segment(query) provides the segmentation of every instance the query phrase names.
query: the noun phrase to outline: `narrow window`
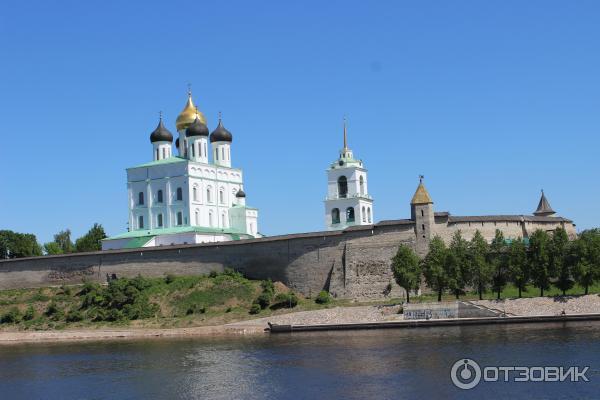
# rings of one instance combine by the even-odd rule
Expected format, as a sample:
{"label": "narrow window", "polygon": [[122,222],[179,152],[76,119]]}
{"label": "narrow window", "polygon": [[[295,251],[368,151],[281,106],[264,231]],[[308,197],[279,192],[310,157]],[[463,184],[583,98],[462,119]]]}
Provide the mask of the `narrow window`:
{"label": "narrow window", "polygon": [[162,214],[158,214],[157,219],[157,226],[159,227],[163,227],[163,216]]}
{"label": "narrow window", "polygon": [[209,226],[212,227],[213,225],[213,214],[211,210],[209,213]]}
{"label": "narrow window", "polygon": [[193,199],[194,201],[198,201],[197,192],[197,187],[193,187]]}
{"label": "narrow window", "polygon": [[157,193],[157,203],[162,203],[163,201],[163,192],[162,190],[158,190]]}
{"label": "narrow window", "polygon": [[226,228],[226,218],[225,214],[222,214],[221,222],[221,226],[222,228]]}
{"label": "narrow window", "polygon": [[191,147],[192,158],[193,157],[195,157],[195,143],[193,143]]}
{"label": "narrow window", "polygon": [[138,218],[138,229],[144,229],[144,221],[143,216],[140,215]]}
{"label": "narrow window", "polygon": [[144,194],[143,192],[139,192],[138,195],[138,204],[140,205],[144,205]]}
{"label": "narrow window", "polygon": [[332,217],[332,224],[338,224],[340,221],[340,213],[338,208],[333,208],[332,211],[331,215]]}
{"label": "narrow window", "polygon": [[166,158],[166,150],[164,147],[162,150],[163,159]]}
{"label": "narrow window", "polygon": [[345,176],[340,176],[338,179],[338,196],[341,198],[346,198],[348,190],[347,179]]}
{"label": "narrow window", "polygon": [[364,179],[362,175],[361,175],[359,179],[360,189],[360,194],[363,195],[364,195],[365,191],[364,190]]}
{"label": "narrow window", "polygon": [[346,210],[346,221],[349,222],[354,222],[355,220],[355,212],[353,207],[348,207]]}
{"label": "narrow window", "polygon": [[156,160],[159,160],[159,150],[157,147],[156,152]]}
{"label": "narrow window", "polygon": [[424,211],[425,210],[421,209],[421,214],[423,218],[424,215]]}
{"label": "narrow window", "polygon": [[182,212],[178,212],[177,215],[177,225],[182,225],[183,223],[183,217]]}
{"label": "narrow window", "polygon": [[422,224],[422,230],[425,231],[425,226],[426,225]]}
{"label": "narrow window", "polygon": [[230,150],[228,147],[228,160],[230,160]]}
{"label": "narrow window", "polygon": [[176,191],[176,200],[181,201],[182,201],[183,198],[182,189],[181,187],[178,187]]}
{"label": "narrow window", "polygon": [[362,222],[366,222],[366,211],[364,205],[362,208]]}
{"label": "narrow window", "polygon": [[199,217],[199,213],[196,209],[195,214],[195,223],[198,227],[200,224]]}
{"label": "narrow window", "polygon": [[225,154],[223,146],[221,149],[222,160],[225,160]]}
{"label": "narrow window", "polygon": [[224,196],[224,191],[221,189],[219,192],[219,201],[222,205],[223,204],[225,203]]}
{"label": "narrow window", "polygon": [[209,187],[211,186],[207,187],[207,201],[208,203],[212,202],[212,200],[211,187]]}
{"label": "narrow window", "polygon": [[219,156],[218,149],[215,149],[215,159],[218,160],[219,160]]}
{"label": "narrow window", "polygon": [[371,214],[371,210],[369,206],[367,209],[368,221],[370,224],[372,221]]}

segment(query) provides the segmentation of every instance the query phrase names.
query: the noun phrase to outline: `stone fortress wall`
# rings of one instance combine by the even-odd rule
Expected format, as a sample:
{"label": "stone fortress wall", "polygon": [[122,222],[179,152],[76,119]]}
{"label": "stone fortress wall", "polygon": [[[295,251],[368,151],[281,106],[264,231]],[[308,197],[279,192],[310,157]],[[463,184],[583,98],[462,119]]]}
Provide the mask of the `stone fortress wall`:
{"label": "stone fortress wall", "polygon": [[[496,229],[502,230],[507,238],[526,237],[536,229],[552,230],[560,226],[565,227],[570,236],[576,235],[572,221],[558,217],[510,216],[455,217],[445,213],[433,213],[432,205],[428,205],[433,217],[425,224],[423,218],[429,218],[427,212],[416,214],[415,219],[383,221],[377,224],[351,227],[345,230],[286,235],[227,242],[107,251],[0,261],[0,289],[5,289],[81,283],[83,279],[106,282],[106,275],[116,274],[119,278],[139,275],[158,277],[168,274],[205,274],[229,267],[242,272],[250,279],[270,279],[282,282],[305,296],[315,296],[320,290],[328,290],[335,296],[341,298],[366,299],[403,296],[405,291],[394,282],[390,267],[392,258],[401,243],[410,246],[422,256],[432,235],[440,235],[447,243],[459,228],[466,239],[470,239],[476,230],[480,230],[488,241],[493,239]],[[426,232],[421,232],[421,226],[425,226]]]}

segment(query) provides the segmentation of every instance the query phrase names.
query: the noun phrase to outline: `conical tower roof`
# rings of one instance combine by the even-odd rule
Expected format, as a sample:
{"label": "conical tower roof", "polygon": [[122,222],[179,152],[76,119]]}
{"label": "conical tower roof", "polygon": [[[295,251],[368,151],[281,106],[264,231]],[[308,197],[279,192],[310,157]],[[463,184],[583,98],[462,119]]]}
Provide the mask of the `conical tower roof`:
{"label": "conical tower roof", "polygon": [[419,185],[410,203],[414,205],[419,204],[432,204],[433,202],[428,192],[423,183],[423,178],[421,175]]}
{"label": "conical tower roof", "polygon": [[547,199],[543,190],[542,191],[542,192],[540,200],[536,210],[533,214],[537,216],[549,216],[553,214],[555,214],[555,212],[550,205]]}

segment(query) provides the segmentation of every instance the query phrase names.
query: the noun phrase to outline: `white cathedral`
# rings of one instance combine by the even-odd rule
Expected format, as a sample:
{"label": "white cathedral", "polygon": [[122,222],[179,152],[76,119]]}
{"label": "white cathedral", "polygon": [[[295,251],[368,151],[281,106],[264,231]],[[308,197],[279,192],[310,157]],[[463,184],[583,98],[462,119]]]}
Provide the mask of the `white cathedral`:
{"label": "white cathedral", "polygon": [[242,169],[232,168],[231,155],[232,135],[223,125],[220,115],[217,127],[210,134],[205,117],[194,105],[190,91],[187,103],[175,122],[178,135],[175,144],[178,155],[174,156],[172,152],[173,135],[164,125],[161,115],[157,128],[150,135],[153,151],[153,161],[127,169],[128,202],[129,206],[128,232],[103,240],[102,250],[225,241],[262,237],[258,230],[258,209],[246,206]]}

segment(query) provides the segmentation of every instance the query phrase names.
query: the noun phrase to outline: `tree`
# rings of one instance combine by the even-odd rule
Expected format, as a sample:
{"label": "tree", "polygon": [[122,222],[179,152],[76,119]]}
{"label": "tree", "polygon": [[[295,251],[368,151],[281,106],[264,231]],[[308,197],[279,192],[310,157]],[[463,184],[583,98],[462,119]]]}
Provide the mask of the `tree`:
{"label": "tree", "polygon": [[428,253],[421,263],[421,267],[427,284],[430,288],[437,292],[438,296],[438,301],[441,301],[443,291],[449,287],[449,278],[446,269],[448,265],[448,251],[445,244],[441,238],[437,235],[429,242],[429,249]]}
{"label": "tree", "polygon": [[456,299],[459,299],[461,293],[464,293],[465,287],[471,284],[472,279],[469,262],[468,247],[468,242],[463,238],[460,229],[453,236],[448,249],[449,256],[448,257],[448,265],[447,269],[451,278],[449,282],[451,287],[450,288],[455,294]]}
{"label": "tree", "polygon": [[66,230],[61,231],[54,235],[54,242],[61,248],[63,253],[70,253],[74,251],[74,246],[71,240],[71,231],[68,229],[64,229]]}
{"label": "tree", "polygon": [[417,291],[419,289],[420,283],[421,268],[418,257],[413,250],[413,249],[405,245],[401,244],[398,249],[397,254],[392,259],[392,270],[396,283],[405,289],[407,303],[410,303],[410,291],[413,290]]}
{"label": "tree", "polygon": [[44,244],[44,249],[47,255],[54,255],[63,254],[63,251],[59,244],[53,241],[54,242],[49,242]]}
{"label": "tree", "polygon": [[550,242],[550,268],[551,276],[556,276],[555,286],[562,291],[563,296],[566,295],[566,291],[570,289],[574,286],[572,258],[568,256],[569,240],[566,232],[564,228],[560,227],[555,230]]}
{"label": "tree", "polygon": [[488,261],[492,266],[493,271],[492,284],[492,288],[497,294],[497,299],[500,299],[501,293],[508,281],[508,258],[506,241],[502,232],[498,229],[496,229],[495,236],[490,245],[488,255]]}
{"label": "tree", "polygon": [[482,300],[483,296],[483,292],[486,288],[490,281],[493,273],[492,267],[488,261],[488,245],[484,238],[479,230],[477,230],[469,244],[469,257],[471,269],[473,276],[473,284],[477,289],[479,295],[479,299]]}
{"label": "tree", "polygon": [[107,236],[101,224],[95,223],[91,229],[83,236],[76,240],[75,247],[77,252],[100,251],[101,249],[101,240],[106,238]]}
{"label": "tree", "polygon": [[593,285],[596,280],[600,279],[600,229],[584,230],[573,243],[571,248],[570,257],[574,266],[573,271],[574,278],[578,284],[584,287],[586,296],[589,292],[589,286]]}
{"label": "tree", "polygon": [[17,258],[37,256],[42,255],[42,249],[37,240],[36,236],[33,234],[28,234],[15,232],[8,230],[2,230],[0,233],[0,258],[6,259],[9,258]]}
{"label": "tree", "polygon": [[529,245],[529,263],[532,281],[535,287],[540,288],[540,296],[544,296],[544,290],[549,289],[550,285],[551,272],[550,267],[550,239],[548,235],[545,231],[538,229],[530,236]]}
{"label": "tree", "polygon": [[529,281],[530,277],[530,272],[527,251],[527,247],[520,237],[512,241],[509,248],[508,263],[508,277],[518,290],[518,297],[522,298],[522,293]]}

